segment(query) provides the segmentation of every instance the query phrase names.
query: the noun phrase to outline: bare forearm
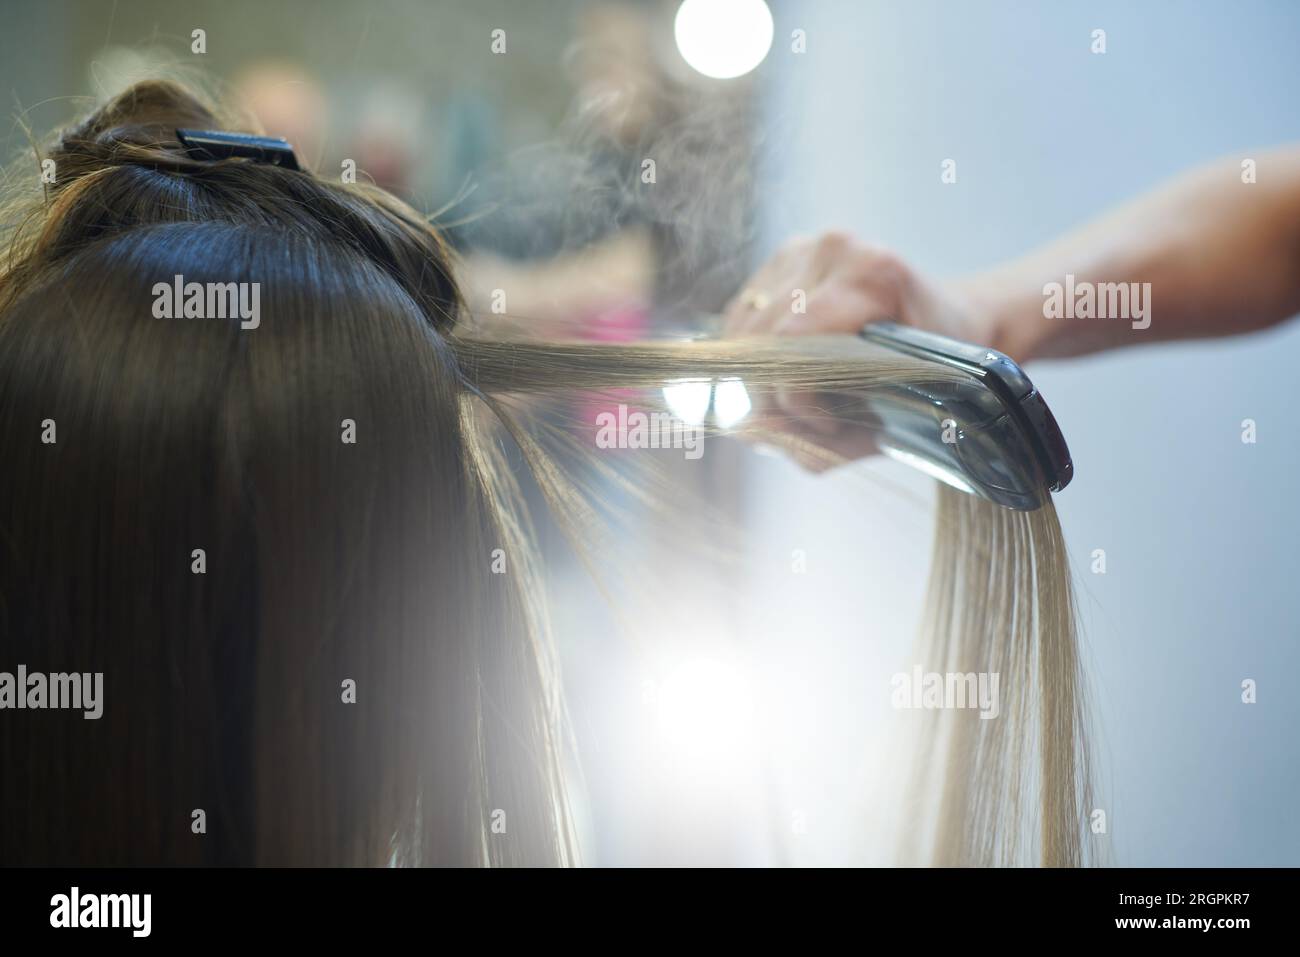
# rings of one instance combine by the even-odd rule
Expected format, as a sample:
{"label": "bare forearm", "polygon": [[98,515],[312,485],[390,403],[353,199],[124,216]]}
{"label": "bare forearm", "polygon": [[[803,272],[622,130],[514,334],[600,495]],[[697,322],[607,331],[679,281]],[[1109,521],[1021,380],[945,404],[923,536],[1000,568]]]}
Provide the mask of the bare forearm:
{"label": "bare forearm", "polygon": [[[954,284],[959,297],[971,303],[988,343],[1020,359],[1081,354],[1124,345],[1174,339],[1228,335],[1262,328],[1300,312],[1300,148],[1293,147],[1257,154],[1257,183],[1243,183],[1241,158],[1226,159],[1194,171],[1021,258]],[[1128,315],[1108,315],[1104,302],[1084,303],[1087,294],[1105,284],[1129,284]],[[1060,305],[1072,289],[1078,298]]]}

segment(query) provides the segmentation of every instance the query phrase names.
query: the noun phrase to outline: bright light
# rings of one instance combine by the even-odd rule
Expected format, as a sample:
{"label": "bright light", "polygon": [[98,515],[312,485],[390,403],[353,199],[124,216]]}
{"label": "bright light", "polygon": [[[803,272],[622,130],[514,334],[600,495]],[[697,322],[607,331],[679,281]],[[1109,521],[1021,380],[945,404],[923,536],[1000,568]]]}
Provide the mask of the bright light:
{"label": "bright light", "polygon": [[677,47],[686,62],[703,75],[719,79],[728,79],[747,74],[762,62],[771,47],[774,31],[773,18],[764,0],[684,0],[676,13],[674,30]]}
{"label": "bright light", "polygon": [[666,404],[674,416],[682,422],[689,425],[703,424],[709,408],[712,389],[711,381],[704,380],[687,380],[664,386],[662,391]]}
{"label": "bright light", "polygon": [[752,403],[742,381],[734,378],[721,380],[717,383],[714,393],[714,412],[717,423],[722,429],[730,427],[745,417],[752,410]]}
{"label": "bright light", "polygon": [[655,729],[659,744],[673,759],[674,765],[694,778],[696,785],[704,783],[698,776],[724,781],[753,758],[756,750],[756,714],[752,681],[739,664],[706,657],[690,657],[676,665],[658,687],[653,700]]}

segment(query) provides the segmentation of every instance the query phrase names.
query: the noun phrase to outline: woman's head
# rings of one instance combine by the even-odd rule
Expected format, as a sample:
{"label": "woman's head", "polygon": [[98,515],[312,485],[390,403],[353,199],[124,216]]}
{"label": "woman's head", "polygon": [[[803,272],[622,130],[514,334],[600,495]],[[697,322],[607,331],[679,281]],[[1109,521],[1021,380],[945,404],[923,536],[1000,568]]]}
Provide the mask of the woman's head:
{"label": "woman's head", "polygon": [[[189,95],[165,83],[135,87],[66,135],[52,153],[57,177],[0,285],[0,511],[0,625],[14,661],[38,672],[104,672],[104,715],[93,723],[56,712],[14,712],[4,723],[4,807],[27,806],[29,826],[0,828],[0,858],[9,863],[553,863],[564,859],[567,841],[551,737],[553,718],[539,633],[530,621],[520,569],[493,573],[493,551],[512,546],[464,419],[467,388],[448,340],[459,306],[446,249],[417,215],[393,201],[274,167],[242,162],[199,164],[180,155],[173,129],[220,123]],[[156,286],[180,283],[256,284],[261,321],[254,330],[231,318],[158,318]],[[505,811],[505,833],[492,833],[493,811]],[[193,833],[197,809],[206,816],[206,833]]]}

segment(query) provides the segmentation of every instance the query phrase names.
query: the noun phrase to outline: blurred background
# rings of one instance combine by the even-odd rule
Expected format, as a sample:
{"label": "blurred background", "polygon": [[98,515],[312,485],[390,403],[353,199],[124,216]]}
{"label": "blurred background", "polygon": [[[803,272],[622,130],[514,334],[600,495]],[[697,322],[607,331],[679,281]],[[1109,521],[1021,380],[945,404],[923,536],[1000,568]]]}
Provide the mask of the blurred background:
{"label": "blurred background", "polygon": [[[845,227],[940,277],[971,272],[1019,253],[1194,164],[1300,139],[1300,74],[1294,66],[1300,6],[1287,0],[1110,2],[752,1],[720,31],[705,9],[682,21],[676,0],[378,2],[9,0],[0,45],[6,157],[27,147],[25,128],[46,132],[138,79],[157,74],[195,82],[244,107],[268,133],[285,136],[323,176],[354,169],[436,216],[462,254],[472,307],[484,313],[504,290],[510,314],[534,328],[599,339],[629,339],[688,327],[699,313],[716,312],[765,254],[791,235]],[[584,860],[594,864],[887,864],[902,820],[884,798],[902,770],[891,750],[890,676],[904,667],[920,618],[932,530],[928,480],[893,463],[872,460],[819,478],[762,451],[712,443],[701,460],[669,462],[675,477],[746,532],[738,561],[709,564],[629,502],[623,548],[656,573],[637,597],[636,641],[551,530],[543,530],[572,726]],[[1300,617],[1295,600],[1300,434],[1291,420],[1300,323],[1246,338],[1150,348],[1030,368],[1072,445],[1077,478],[1057,500],[1076,571],[1092,687],[1108,853],[1120,865],[1300,865],[1300,745]],[[675,397],[682,415],[745,416],[745,399],[706,385]],[[1258,444],[1240,443],[1242,419],[1258,421]],[[1241,681],[1258,681],[1258,704],[1241,704]],[[941,183],[941,162],[958,161],[958,183]],[[1089,52],[1096,28],[1107,31],[1107,53]],[[1107,573],[1091,573],[1096,548],[1107,552]]]}

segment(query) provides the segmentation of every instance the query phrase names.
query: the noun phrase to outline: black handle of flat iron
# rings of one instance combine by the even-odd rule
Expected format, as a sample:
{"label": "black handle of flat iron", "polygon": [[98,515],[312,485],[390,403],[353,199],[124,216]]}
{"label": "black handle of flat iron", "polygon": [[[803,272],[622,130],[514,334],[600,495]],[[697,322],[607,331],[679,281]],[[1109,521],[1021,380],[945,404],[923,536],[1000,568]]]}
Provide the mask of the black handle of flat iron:
{"label": "black handle of flat iron", "polygon": [[866,325],[860,334],[864,339],[904,353],[961,369],[976,377],[995,394],[1020,428],[1029,446],[1033,450],[1048,490],[1055,492],[1067,487],[1073,476],[1073,464],[1065,438],[1045,400],[1024,371],[1013,359],[998,351],[931,332],[886,321]]}

